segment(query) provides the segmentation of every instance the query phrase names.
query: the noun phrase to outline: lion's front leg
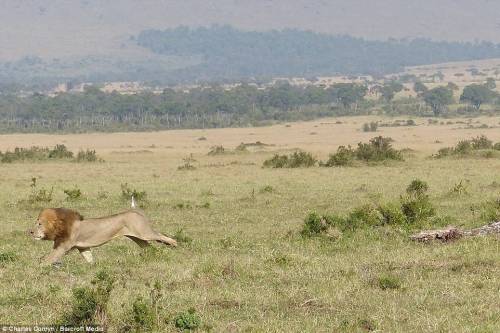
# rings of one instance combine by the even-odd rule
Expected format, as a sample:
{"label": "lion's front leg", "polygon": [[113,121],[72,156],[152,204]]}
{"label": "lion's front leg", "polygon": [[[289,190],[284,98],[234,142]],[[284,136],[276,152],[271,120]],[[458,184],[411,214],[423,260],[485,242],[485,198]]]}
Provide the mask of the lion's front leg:
{"label": "lion's front leg", "polygon": [[58,247],[53,249],[51,253],[46,257],[43,259],[42,264],[43,266],[47,266],[59,262],[60,258],[68,251],[71,249],[70,248],[66,246],[60,246]]}

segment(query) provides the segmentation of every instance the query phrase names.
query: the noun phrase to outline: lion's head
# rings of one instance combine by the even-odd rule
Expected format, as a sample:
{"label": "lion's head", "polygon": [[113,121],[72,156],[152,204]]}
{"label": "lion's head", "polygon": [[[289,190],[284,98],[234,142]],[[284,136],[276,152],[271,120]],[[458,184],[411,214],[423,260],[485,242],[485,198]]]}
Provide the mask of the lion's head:
{"label": "lion's head", "polygon": [[35,227],[29,231],[32,236],[35,240],[54,240],[54,241],[67,238],[69,234],[74,221],[79,220],[83,220],[83,216],[74,210],[62,208],[48,208],[41,211],[35,224]]}

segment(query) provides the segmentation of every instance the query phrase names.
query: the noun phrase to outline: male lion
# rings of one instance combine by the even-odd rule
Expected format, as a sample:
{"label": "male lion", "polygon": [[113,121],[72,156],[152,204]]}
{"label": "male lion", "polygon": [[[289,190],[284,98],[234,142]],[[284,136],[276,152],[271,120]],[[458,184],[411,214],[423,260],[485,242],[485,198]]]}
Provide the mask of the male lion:
{"label": "male lion", "polygon": [[99,246],[119,236],[125,236],[132,240],[141,247],[149,246],[148,241],[156,241],[167,245],[176,246],[177,242],[175,240],[153,230],[147,217],[141,211],[133,209],[117,214],[101,218],[85,219],[77,212],[73,210],[62,208],[48,208],[41,211],[36,222],[35,228],[29,231],[35,240],[50,240],[54,241],[53,251],[44,259],[44,264],[52,264],[58,262],[61,257],[67,252],[73,249],[78,249],[81,254],[87,262],[92,263],[93,259],[90,248]]}

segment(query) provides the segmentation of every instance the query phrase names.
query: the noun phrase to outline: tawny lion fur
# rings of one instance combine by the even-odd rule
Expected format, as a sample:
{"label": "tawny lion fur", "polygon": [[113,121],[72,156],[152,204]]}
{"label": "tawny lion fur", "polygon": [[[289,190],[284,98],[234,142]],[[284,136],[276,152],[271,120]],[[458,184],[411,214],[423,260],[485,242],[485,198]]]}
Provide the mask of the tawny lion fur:
{"label": "tawny lion fur", "polygon": [[141,247],[149,246],[149,241],[155,241],[172,246],[178,245],[175,240],[153,230],[150,225],[150,222],[143,212],[133,209],[117,214],[101,218],[85,219],[77,212],[73,210],[62,208],[48,208],[41,211],[39,215],[34,229],[30,230],[31,235],[37,240],[53,240],[54,244],[52,252],[44,259],[44,263],[51,264],[58,262],[64,254],[73,249],[78,249],[87,262],[92,263],[93,259],[90,249],[101,245],[117,237],[124,236],[132,240]]}

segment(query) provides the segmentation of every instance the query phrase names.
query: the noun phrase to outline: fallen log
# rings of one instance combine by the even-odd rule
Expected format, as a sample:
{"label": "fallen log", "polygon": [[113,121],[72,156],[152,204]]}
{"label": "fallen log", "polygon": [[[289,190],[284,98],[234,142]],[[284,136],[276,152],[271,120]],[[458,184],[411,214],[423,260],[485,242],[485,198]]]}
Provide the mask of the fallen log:
{"label": "fallen log", "polygon": [[458,239],[464,237],[481,236],[489,234],[500,234],[500,221],[499,221],[484,226],[468,230],[461,230],[455,227],[451,226],[445,229],[421,231],[420,233],[410,236],[411,240],[421,242],[428,242],[434,240],[438,240],[444,242],[446,242]]}

